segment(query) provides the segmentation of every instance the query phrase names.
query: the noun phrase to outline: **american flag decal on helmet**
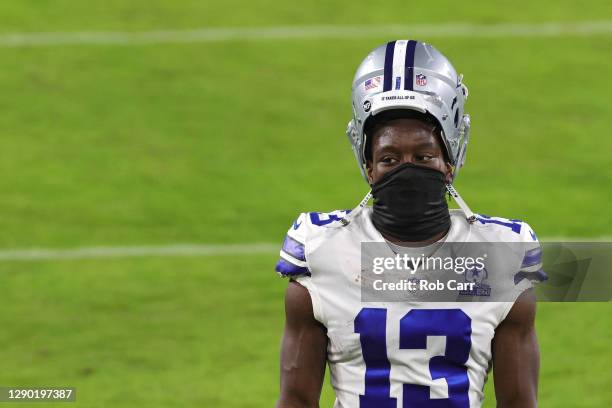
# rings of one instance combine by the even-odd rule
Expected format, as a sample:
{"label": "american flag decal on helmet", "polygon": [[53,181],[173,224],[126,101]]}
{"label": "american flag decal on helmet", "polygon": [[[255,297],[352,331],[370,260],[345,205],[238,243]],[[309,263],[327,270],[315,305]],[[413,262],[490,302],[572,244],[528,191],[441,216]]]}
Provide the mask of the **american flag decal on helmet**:
{"label": "american flag decal on helmet", "polygon": [[380,76],[376,76],[376,77],[369,79],[366,80],[364,84],[365,88],[365,90],[375,89],[376,88],[380,85],[381,81],[381,77]]}

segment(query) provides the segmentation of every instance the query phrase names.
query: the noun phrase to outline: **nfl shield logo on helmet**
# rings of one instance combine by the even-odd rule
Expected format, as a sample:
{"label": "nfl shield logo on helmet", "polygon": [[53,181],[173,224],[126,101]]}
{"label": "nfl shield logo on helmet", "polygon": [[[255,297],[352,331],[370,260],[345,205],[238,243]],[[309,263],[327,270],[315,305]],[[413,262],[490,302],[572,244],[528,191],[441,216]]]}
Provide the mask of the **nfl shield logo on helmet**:
{"label": "nfl shield logo on helmet", "polygon": [[425,75],[421,74],[417,74],[416,77],[416,84],[420,86],[425,86],[427,83],[427,78]]}

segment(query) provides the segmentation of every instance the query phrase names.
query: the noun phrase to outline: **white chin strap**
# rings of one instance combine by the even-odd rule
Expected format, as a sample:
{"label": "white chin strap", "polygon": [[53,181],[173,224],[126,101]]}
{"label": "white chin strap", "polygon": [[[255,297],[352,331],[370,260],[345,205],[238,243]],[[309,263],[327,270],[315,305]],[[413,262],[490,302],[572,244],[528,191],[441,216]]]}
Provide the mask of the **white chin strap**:
{"label": "white chin strap", "polygon": [[371,189],[360,202],[348,215],[341,219],[340,220],[340,221],[343,227],[349,224],[352,220],[367,204],[372,197],[372,194]]}
{"label": "white chin strap", "polygon": [[476,221],[476,217],[465,202],[461,197],[452,184],[446,184],[446,189],[463,212],[467,220],[470,224]]}
{"label": "white chin strap", "polygon": [[[476,221],[476,217],[469,207],[461,197],[454,187],[450,184],[446,184],[446,188],[449,193],[463,212],[467,220],[470,224]],[[371,189],[355,208],[346,216],[340,220],[342,226],[348,225],[351,221],[367,204],[372,197]]]}

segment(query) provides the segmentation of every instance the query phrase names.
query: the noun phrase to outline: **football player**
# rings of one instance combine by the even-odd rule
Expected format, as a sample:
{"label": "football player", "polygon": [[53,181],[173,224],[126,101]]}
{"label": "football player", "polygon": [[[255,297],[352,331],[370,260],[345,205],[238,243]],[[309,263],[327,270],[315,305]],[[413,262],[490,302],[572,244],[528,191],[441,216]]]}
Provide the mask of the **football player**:
{"label": "football player", "polygon": [[[276,269],[281,276],[289,278],[285,299],[286,320],[281,351],[281,389],[277,407],[318,407],[327,361],[336,398],[335,407],[363,408],[438,407],[461,408],[480,407],[484,398],[483,389],[489,370],[493,368],[497,406],[528,408],[537,406],[539,352],[534,325],[536,306],[532,283],[545,278],[541,268],[541,250],[534,233],[527,223],[472,213],[451,184],[465,161],[471,118],[463,110],[469,92],[448,59],[429,44],[412,40],[396,40],[376,48],[363,60],[354,77],[352,88],[353,118],[349,124],[347,134],[362,174],[372,190],[354,210],[302,213],[291,226],[283,243]],[[512,298],[497,302],[446,303],[430,302],[363,302],[360,282],[362,277],[361,246],[365,241],[385,244],[396,253],[412,249],[433,248],[446,242],[492,242],[527,243],[517,265],[506,265],[512,274]],[[446,197],[448,191],[461,209],[449,210]],[[472,271],[469,279],[478,280],[477,272]]]}

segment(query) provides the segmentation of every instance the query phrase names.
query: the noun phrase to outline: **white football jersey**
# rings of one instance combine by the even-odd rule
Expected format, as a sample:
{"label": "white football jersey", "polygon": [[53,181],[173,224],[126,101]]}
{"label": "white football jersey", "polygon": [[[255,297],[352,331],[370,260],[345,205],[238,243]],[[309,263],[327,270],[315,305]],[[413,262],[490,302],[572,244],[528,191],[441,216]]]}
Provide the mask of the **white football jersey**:
{"label": "white football jersey", "polygon": [[328,344],[327,357],[336,398],[334,408],[398,408],[405,407],[470,408],[481,407],[484,397],[483,390],[491,362],[491,344],[496,328],[505,318],[517,297],[535,281],[545,279],[541,267],[541,248],[530,226],[519,221],[479,215],[475,223],[469,224],[461,211],[451,209],[451,227],[444,242],[527,242],[521,261],[513,270],[513,298],[506,302],[363,302],[361,295],[361,242],[387,242],[371,223],[371,207],[365,207],[346,225],[340,221],[349,211],[336,211],[329,213],[302,213],[289,230],[282,247],[276,270],[283,276],[294,278],[309,291],[312,300],[314,317],[327,328]]}

